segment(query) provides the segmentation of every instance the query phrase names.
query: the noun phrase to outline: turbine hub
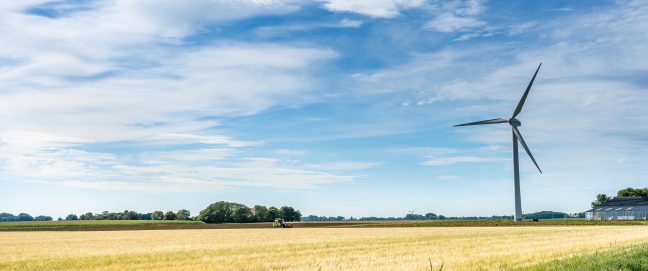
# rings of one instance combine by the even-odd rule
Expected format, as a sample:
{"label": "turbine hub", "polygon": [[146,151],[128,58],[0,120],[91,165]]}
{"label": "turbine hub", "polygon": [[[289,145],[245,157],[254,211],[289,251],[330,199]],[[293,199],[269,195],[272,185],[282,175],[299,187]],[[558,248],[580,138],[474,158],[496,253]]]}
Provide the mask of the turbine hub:
{"label": "turbine hub", "polygon": [[513,126],[521,126],[521,122],[517,119],[516,118],[513,118],[509,119],[509,124]]}

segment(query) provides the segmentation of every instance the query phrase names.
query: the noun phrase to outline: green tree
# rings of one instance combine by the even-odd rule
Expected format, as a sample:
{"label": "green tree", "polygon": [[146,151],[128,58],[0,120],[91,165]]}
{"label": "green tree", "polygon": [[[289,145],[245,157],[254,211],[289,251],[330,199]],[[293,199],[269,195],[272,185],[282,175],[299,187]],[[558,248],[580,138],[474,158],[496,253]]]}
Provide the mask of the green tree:
{"label": "green tree", "polygon": [[287,221],[300,221],[301,219],[301,214],[298,210],[297,212],[293,207],[286,206],[282,206],[279,211],[281,217]]}
{"label": "green tree", "polygon": [[111,214],[107,211],[103,211],[102,213],[96,215],[95,218],[98,220],[105,220],[110,219],[107,217]]}
{"label": "green tree", "polygon": [[50,216],[45,216],[41,215],[36,217],[35,216],[34,221],[51,221],[54,219]]}
{"label": "green tree", "polygon": [[419,214],[409,213],[410,214],[405,214],[407,215],[403,218],[406,220],[424,220],[425,218],[424,216]]}
{"label": "green tree", "polygon": [[610,199],[606,194],[598,194],[595,201],[591,203],[592,208],[595,208],[599,206]]}
{"label": "green tree", "polygon": [[183,209],[179,210],[178,210],[176,214],[176,219],[179,220],[189,220],[191,219],[191,215],[189,210]]}
{"label": "green tree", "polygon": [[236,208],[234,210],[234,221],[237,223],[243,223],[254,222],[254,217],[251,209],[244,205],[243,205]]}
{"label": "green tree", "polygon": [[93,213],[89,212],[85,214],[82,214],[80,217],[81,220],[90,220],[95,219],[95,215],[94,217]]}
{"label": "green tree", "polygon": [[127,220],[139,220],[140,218],[140,214],[134,211],[125,211],[124,214],[124,219]]}
{"label": "green tree", "polygon": [[273,206],[272,206],[268,208],[266,219],[265,221],[275,221],[273,220],[280,217],[280,214],[279,209]]}
{"label": "green tree", "polygon": [[220,201],[210,205],[205,209],[201,211],[197,219],[206,223],[237,223],[250,222],[252,215],[251,209],[246,206],[242,204],[222,201]]}
{"label": "green tree", "polygon": [[161,211],[154,211],[151,215],[151,220],[163,220],[164,218],[164,213]]}
{"label": "green tree", "polygon": [[252,210],[253,215],[256,222],[260,222],[269,221],[267,220],[268,208],[265,206],[259,205],[255,205]]}
{"label": "green tree", "polygon": [[20,221],[33,221],[33,217],[30,215],[26,213],[21,213],[17,216],[17,220]]}
{"label": "green tree", "polygon": [[437,215],[433,213],[429,213],[425,214],[425,219],[431,220],[435,220],[437,219]]}
{"label": "green tree", "polygon": [[0,222],[7,222],[18,221],[18,217],[17,217],[10,213],[0,213]]}
{"label": "green tree", "polygon": [[570,216],[567,213],[550,211],[541,211],[539,212],[531,213],[527,214],[523,214],[523,218],[526,219],[551,219],[566,218]]}
{"label": "green tree", "polygon": [[648,187],[646,188],[636,188],[638,189],[628,187],[617,192],[617,197],[648,197]]}
{"label": "green tree", "polygon": [[66,220],[78,220],[80,219],[76,216],[78,215],[73,214],[69,214],[65,219]]}
{"label": "green tree", "polygon": [[176,220],[176,214],[174,212],[170,211],[169,211],[165,213],[164,219],[167,220]]}

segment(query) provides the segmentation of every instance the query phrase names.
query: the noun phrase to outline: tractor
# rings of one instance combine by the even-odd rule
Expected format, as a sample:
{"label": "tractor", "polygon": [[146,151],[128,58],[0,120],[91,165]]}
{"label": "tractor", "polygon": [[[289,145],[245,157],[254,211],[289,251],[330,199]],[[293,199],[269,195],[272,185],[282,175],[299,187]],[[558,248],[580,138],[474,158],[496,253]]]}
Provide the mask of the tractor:
{"label": "tractor", "polygon": [[273,223],[272,226],[274,228],[293,228],[293,225],[290,223],[285,222],[285,220],[281,218],[276,218]]}

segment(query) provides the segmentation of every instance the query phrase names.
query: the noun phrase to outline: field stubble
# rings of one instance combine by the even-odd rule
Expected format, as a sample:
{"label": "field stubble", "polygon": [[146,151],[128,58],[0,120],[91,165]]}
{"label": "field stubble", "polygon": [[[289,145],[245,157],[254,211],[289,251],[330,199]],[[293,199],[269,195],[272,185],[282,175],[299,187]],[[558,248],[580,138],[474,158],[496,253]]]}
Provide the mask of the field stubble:
{"label": "field stubble", "polygon": [[437,268],[444,262],[444,270],[497,270],[532,264],[557,258],[636,243],[648,242],[648,226],[597,226],[555,227],[493,227],[403,228],[297,228],[288,230],[282,229],[241,229],[195,230],[72,232],[0,232],[0,270],[140,270],[145,269],[168,270],[272,270],[429,270],[429,258]]}

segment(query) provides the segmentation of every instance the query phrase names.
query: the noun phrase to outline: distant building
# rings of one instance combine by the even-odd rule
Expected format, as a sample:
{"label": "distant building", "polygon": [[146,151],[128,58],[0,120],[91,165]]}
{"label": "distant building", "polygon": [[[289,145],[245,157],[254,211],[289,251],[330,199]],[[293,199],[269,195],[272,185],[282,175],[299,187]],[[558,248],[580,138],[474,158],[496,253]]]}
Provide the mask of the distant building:
{"label": "distant building", "polygon": [[632,220],[639,219],[644,220],[648,219],[648,197],[629,197],[627,198],[614,198],[609,200],[597,207],[590,210],[586,211],[586,218],[593,220]]}

